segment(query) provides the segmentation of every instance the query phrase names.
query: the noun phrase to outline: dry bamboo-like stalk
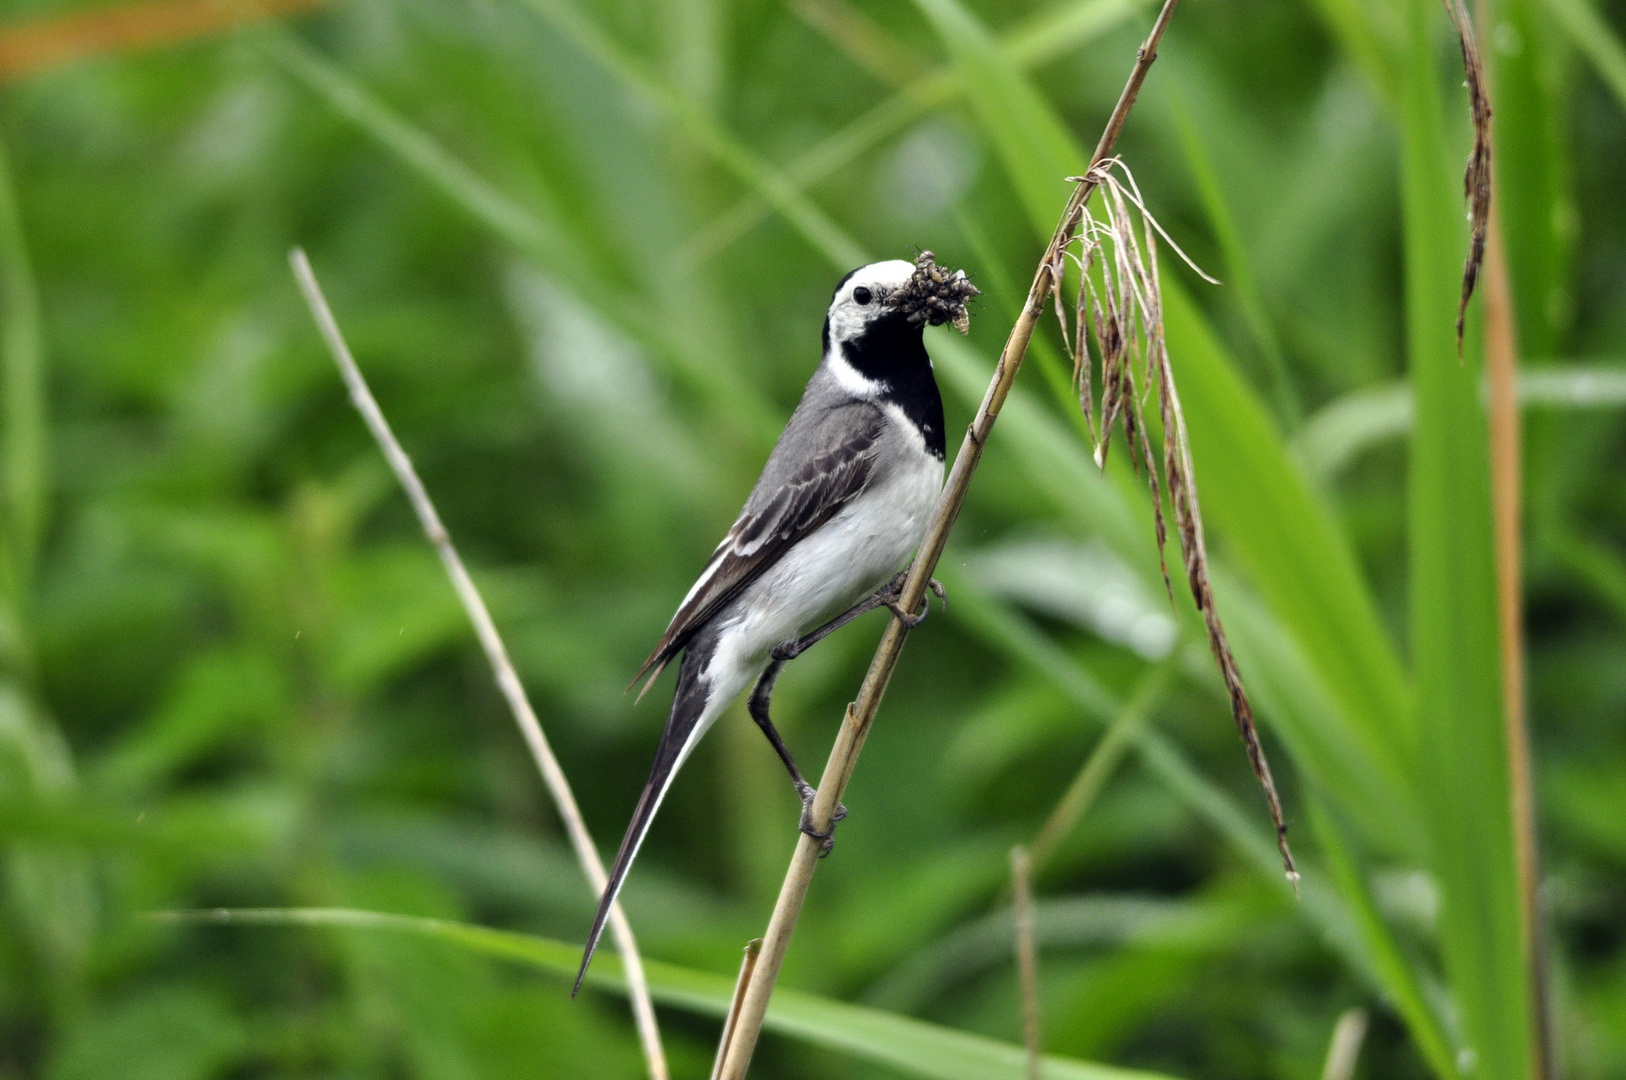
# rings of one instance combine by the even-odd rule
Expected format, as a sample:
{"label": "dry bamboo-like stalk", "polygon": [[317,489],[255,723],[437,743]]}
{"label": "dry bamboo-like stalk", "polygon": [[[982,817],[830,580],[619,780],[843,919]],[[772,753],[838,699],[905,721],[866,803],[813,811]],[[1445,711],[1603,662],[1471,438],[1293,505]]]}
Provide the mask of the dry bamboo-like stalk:
{"label": "dry bamboo-like stalk", "polygon": [[[1097,183],[1087,174],[1075,186],[1037,268],[1030,291],[1000,357],[988,389],[956,457],[924,540],[908,573],[899,601],[905,611],[917,610],[963,503],[990,433],[1022,363],[1047,299],[1056,287],[1062,252],[1072,239],[1085,204]],[[737,1019],[720,1051],[723,1061],[718,1080],[743,1080],[755,1049],[767,1008],[820,854],[821,842],[803,834],[799,839],[763,940],[762,952],[745,989]],[[809,815],[815,831],[826,831],[849,780],[909,630],[902,620],[890,620],[855,701],[848,706]],[[1164,1],[1092,157],[1092,166],[1109,157],[1153,61],[1178,0]]]}
{"label": "dry bamboo-like stalk", "polygon": [[1037,954],[1032,896],[1032,870],[1027,850],[1021,844],[1012,848],[1010,854],[1012,874],[1014,945],[1023,1020],[1023,1040],[1026,1053],[1026,1080],[1041,1080],[1042,1068],[1041,1016],[1038,989]]}
{"label": "dry bamboo-like stalk", "polygon": [[[406,494],[430,543],[435,549],[476,632],[503,695],[553,799],[589,886],[596,893],[604,891],[607,874],[574,798],[573,791],[545,735],[486,606],[456,550],[415,468],[395,437],[346,344],[303,250],[296,247],[290,254],[290,264],[310,310],[357,408]],[[651,1080],[669,1080],[669,1072],[641,959],[630,924],[618,904],[611,908],[610,925],[623,964],[635,1021]]]}
{"label": "dry bamboo-like stalk", "polygon": [[745,991],[755,967],[762,945],[762,938],[750,940],[745,947],[740,970],[728,1013],[725,1017],[724,1024],[712,1070],[709,1080],[717,1080],[724,1064],[724,1052],[731,1039],[731,1034],[737,1023]]}

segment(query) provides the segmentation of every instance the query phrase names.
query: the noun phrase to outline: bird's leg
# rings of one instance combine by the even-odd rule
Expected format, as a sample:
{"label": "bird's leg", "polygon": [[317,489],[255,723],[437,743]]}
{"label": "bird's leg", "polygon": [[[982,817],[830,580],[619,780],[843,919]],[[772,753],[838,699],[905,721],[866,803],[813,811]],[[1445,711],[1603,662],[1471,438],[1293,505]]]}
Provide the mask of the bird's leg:
{"label": "bird's leg", "polygon": [[845,807],[838,804],[831,820],[831,827],[822,831],[813,829],[811,818],[812,805],[817,791],[806,782],[771,720],[770,707],[772,690],[785,661],[775,657],[759,678],[748,700],[748,712],[762,730],[788,770],[803,807],[799,825],[800,831],[821,842],[821,857],[828,854],[833,846],[833,825],[848,816]]}
{"label": "bird's leg", "polygon": [[794,659],[809,648],[856,618],[886,603],[884,588],[875,593],[869,594],[844,612],[817,629],[795,641],[788,641],[774,648],[771,654],[776,661]]}
{"label": "bird's leg", "polygon": [[[856,618],[878,607],[885,606],[912,628],[924,620],[925,612],[915,617],[903,612],[896,601],[908,574],[906,569],[896,575],[880,589],[862,599],[846,611],[800,639],[783,643],[773,649],[771,655],[776,660],[794,659],[813,645]],[[929,581],[929,588],[942,602],[946,611],[946,592],[941,582],[934,578]]]}

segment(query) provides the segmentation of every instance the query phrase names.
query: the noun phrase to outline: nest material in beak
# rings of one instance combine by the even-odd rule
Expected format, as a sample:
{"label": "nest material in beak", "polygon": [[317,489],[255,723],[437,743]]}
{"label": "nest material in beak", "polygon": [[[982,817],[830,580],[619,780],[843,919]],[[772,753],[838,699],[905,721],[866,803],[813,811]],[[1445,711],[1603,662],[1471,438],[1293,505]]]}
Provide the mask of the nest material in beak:
{"label": "nest material in beak", "polygon": [[969,331],[969,317],[966,302],[981,293],[969,280],[963,270],[951,271],[937,264],[931,251],[922,251],[915,261],[915,272],[907,283],[890,294],[885,301],[888,305],[903,312],[910,323],[940,325],[951,322],[962,335]]}

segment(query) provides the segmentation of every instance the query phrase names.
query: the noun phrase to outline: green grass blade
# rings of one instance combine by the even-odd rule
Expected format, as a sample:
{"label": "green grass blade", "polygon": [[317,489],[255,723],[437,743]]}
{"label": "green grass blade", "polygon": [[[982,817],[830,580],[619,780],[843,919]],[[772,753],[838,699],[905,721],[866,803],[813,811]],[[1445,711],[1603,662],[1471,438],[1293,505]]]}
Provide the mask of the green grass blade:
{"label": "green grass blade", "polygon": [[1433,21],[1439,7],[1430,0],[1413,0],[1402,115],[1402,179],[1407,341],[1415,416],[1409,476],[1410,616],[1421,764],[1428,781],[1418,789],[1432,833],[1432,861],[1441,895],[1440,935],[1447,978],[1461,1021],[1465,1058],[1477,1077],[1511,1080],[1528,1076],[1531,1031],[1521,933],[1501,701],[1488,447],[1476,350],[1459,360],[1453,330],[1466,239],[1456,142],[1447,135],[1435,60]]}
{"label": "green grass blade", "polygon": [[1065,177],[1083,173],[1089,161],[1058,117],[1019,70],[1001,52],[993,35],[956,0],[916,0],[959,68],[969,100],[986,137],[996,149],[1037,233],[1048,239],[1069,189]]}
{"label": "green grass blade", "polygon": [[557,276],[604,317],[654,353],[669,360],[677,374],[717,404],[719,414],[741,424],[761,442],[772,444],[782,420],[757,392],[719,366],[715,356],[670,331],[637,296],[614,284],[581,256],[581,246],[555,223],[555,215],[546,215],[514,201],[428,135],[393,111],[343,70],[287,32],[268,30],[256,32],[255,39],[267,56],[418,175],[505,243]]}
{"label": "green grass blade", "polygon": [[1311,820],[1327,869],[1348,901],[1380,981],[1394,1007],[1406,1021],[1422,1055],[1436,1075],[1444,1080],[1456,1075],[1456,1066],[1441,1020],[1432,1009],[1409,963],[1399,950],[1373,900],[1337,823],[1314,795],[1309,801]]}
{"label": "green grass blade", "polygon": [[[768,1030],[929,1080],[1020,1080],[1025,1074],[1024,1048],[884,1011],[783,988],[776,993],[764,1024]],[[164,921],[204,921],[230,924],[297,926],[404,933],[529,966],[559,977],[562,985],[574,978],[579,960],[578,946],[545,938],[450,921],[360,910],[296,908],[164,914]],[[734,978],[654,961],[645,961],[652,996],[662,1004],[706,1016],[723,1017],[733,997]],[[1045,1058],[1043,1074],[1048,1080],[1158,1080],[1163,1074],[1117,1068],[1058,1057]],[[618,993],[626,990],[618,956],[602,956],[587,977],[592,986]]]}
{"label": "green grass blade", "polygon": [[[1523,356],[1547,356],[1553,354],[1571,302],[1574,241],[1563,221],[1575,208],[1569,182],[1567,96],[1559,94],[1548,76],[1558,58],[1552,54],[1563,39],[1542,20],[1538,0],[1505,0],[1497,6],[1495,31],[1481,36],[1518,45],[1487,50],[1487,63],[1491,64],[1496,214],[1506,246],[1506,262],[1511,278],[1517,345]],[[1614,45],[1621,75],[1626,78],[1626,57]]]}
{"label": "green grass blade", "polygon": [[1317,10],[1330,33],[1362,70],[1385,102],[1391,104],[1399,101],[1401,84],[1401,38],[1398,27],[1379,19],[1376,6],[1357,0],[1311,0],[1311,6]]}
{"label": "green grass blade", "polygon": [[[1307,866],[1302,885],[1302,911],[1324,942],[1378,994],[1394,1003],[1426,1058],[1434,1065],[1450,1062],[1443,1026],[1422,997],[1416,975],[1407,964],[1390,931],[1373,908],[1363,882],[1350,868],[1343,847],[1323,851],[1332,863],[1326,876]],[[1256,816],[1198,771],[1172,742],[1154,729],[1139,728],[1132,737],[1143,764],[1173,794],[1208,825],[1263,879],[1286,891],[1280,872],[1279,856],[1271,837],[1258,827]],[[1083,709],[1105,723],[1116,700],[1103,700],[1088,672],[1017,612],[962,583],[957,585],[955,614],[985,641],[1006,653],[1010,660],[1041,672]]]}
{"label": "green grass blade", "polygon": [[1265,306],[1242,233],[1232,213],[1203,137],[1179,93],[1170,94],[1176,129],[1209,223],[1224,258],[1223,277],[1234,295],[1259,355],[1263,357],[1280,423],[1290,432],[1302,421],[1302,407],[1279,340]]}
{"label": "green grass blade", "polygon": [[811,202],[799,186],[730,137],[709,114],[656,76],[630,54],[563,0],[527,0],[529,6],[615,77],[675,121],[696,144],[753,189],[813,244],[839,265],[854,266],[867,262],[867,254]]}
{"label": "green grass blade", "polygon": [[[964,90],[959,72],[951,66],[920,77],[831,136],[791,161],[783,170],[802,190],[834,174],[919,118],[953,101]],[[1054,60],[1097,39],[1126,22],[1135,13],[1136,5],[1128,0],[1081,0],[1054,4],[1022,21],[1003,37],[1000,47],[1013,64],[1025,70]],[[769,203],[753,193],[703,227],[685,246],[685,253],[696,260],[711,256],[739,238],[768,212]]]}
{"label": "green grass blade", "polygon": [[1404,676],[1343,533],[1295,465],[1258,400],[1227,359],[1218,341],[1183,289],[1165,289],[1167,330],[1187,416],[1205,512],[1226,537],[1227,549],[1281,621],[1292,632],[1345,713],[1357,721],[1357,729],[1349,734],[1399,790],[1405,790],[1411,760],[1408,697]]}
{"label": "green grass blade", "polygon": [[14,611],[26,607],[47,510],[47,447],[44,354],[38,293],[25,242],[8,155],[0,145],[0,371],[0,415],[4,421],[4,480],[5,538],[7,549],[6,583]]}
{"label": "green grass blade", "polygon": [[277,31],[256,32],[253,39],[268,57],[328,103],[337,113],[354,123],[478,221],[518,249],[555,265],[575,261],[571,242],[557,225],[507,197],[420,129],[409,123],[331,62],[290,33]]}

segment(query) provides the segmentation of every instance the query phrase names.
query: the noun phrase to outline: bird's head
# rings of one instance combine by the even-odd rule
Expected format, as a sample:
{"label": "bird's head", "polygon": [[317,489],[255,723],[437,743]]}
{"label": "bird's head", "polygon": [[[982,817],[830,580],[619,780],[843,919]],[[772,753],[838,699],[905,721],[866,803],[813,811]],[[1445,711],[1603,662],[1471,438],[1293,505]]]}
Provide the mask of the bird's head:
{"label": "bird's head", "polygon": [[931,252],[922,252],[914,263],[898,260],[876,262],[852,271],[836,286],[825,323],[825,348],[857,341],[876,330],[901,330],[905,327],[919,328],[928,322],[936,326],[951,322],[964,333],[968,324],[966,301],[979,292],[962,271],[950,271],[937,264]]}

